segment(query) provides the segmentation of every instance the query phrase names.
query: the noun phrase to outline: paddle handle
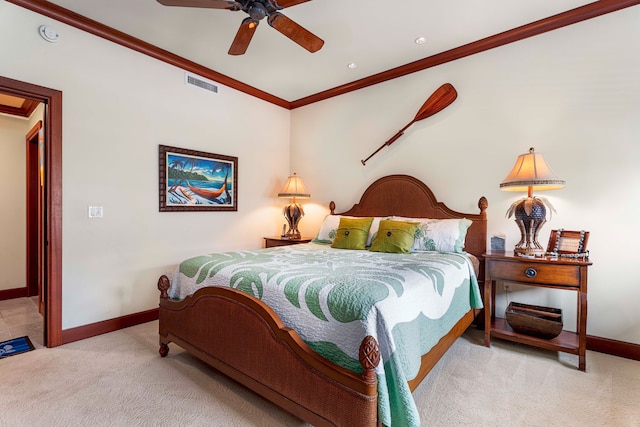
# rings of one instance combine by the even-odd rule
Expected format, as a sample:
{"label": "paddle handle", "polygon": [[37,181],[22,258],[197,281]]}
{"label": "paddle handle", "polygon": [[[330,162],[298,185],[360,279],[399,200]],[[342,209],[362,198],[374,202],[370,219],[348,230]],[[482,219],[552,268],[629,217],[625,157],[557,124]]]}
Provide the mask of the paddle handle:
{"label": "paddle handle", "polygon": [[404,131],[404,129],[408,126],[405,126],[402,130],[398,131],[393,137],[383,144],[374,152],[365,159],[361,161],[362,165],[366,165],[366,162],[386,146],[390,145],[403,135]]}
{"label": "paddle handle", "polygon": [[383,148],[390,145],[400,137],[408,127],[417,121],[425,119],[437,113],[445,108],[453,102],[457,97],[457,92],[453,86],[449,83],[445,83],[436,90],[427,100],[422,106],[416,115],[415,118],[399,131],[389,140],[382,145],[368,157],[360,162],[366,166],[366,162]]}

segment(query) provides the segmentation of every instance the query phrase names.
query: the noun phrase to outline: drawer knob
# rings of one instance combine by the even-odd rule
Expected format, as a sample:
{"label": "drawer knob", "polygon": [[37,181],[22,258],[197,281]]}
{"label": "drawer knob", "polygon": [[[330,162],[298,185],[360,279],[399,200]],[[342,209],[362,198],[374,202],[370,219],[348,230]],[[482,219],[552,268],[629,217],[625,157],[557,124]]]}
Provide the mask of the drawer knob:
{"label": "drawer knob", "polygon": [[524,273],[528,278],[532,278],[536,276],[537,275],[537,271],[533,268],[527,268]]}

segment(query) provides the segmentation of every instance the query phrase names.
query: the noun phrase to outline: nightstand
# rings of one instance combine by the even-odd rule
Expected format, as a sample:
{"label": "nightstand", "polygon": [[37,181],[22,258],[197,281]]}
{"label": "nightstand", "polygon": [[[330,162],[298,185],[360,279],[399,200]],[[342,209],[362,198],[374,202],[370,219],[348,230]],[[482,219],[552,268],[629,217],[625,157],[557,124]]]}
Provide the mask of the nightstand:
{"label": "nightstand", "polygon": [[304,238],[293,240],[278,236],[272,237],[264,237],[265,243],[265,248],[292,245],[311,242],[312,238]]}
{"label": "nightstand", "polygon": [[[491,336],[520,343],[547,349],[575,354],[579,357],[579,370],[586,371],[586,336],[587,314],[587,270],[592,263],[587,259],[538,257],[534,258],[515,256],[511,253],[488,253],[484,255],[485,261],[485,285],[483,299],[485,310],[485,327],[484,336],[485,346],[490,347]],[[495,285],[497,281],[514,283],[515,284],[575,291],[577,295],[577,315],[576,332],[563,331],[556,337],[552,339],[545,339],[518,333],[513,330],[504,319],[495,317]]]}

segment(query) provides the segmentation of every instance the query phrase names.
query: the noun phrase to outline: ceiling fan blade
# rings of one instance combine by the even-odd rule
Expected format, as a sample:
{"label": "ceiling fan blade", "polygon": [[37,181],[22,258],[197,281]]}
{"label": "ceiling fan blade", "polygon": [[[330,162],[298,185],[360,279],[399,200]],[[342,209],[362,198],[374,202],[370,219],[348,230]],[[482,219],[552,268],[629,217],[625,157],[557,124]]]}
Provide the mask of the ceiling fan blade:
{"label": "ceiling fan blade", "polygon": [[322,48],[324,41],[307,30],[292,20],[278,12],[271,14],[268,19],[268,24],[284,35],[310,52],[315,52]]}
{"label": "ceiling fan blade", "polygon": [[167,6],[191,7],[220,9],[239,10],[241,9],[241,4],[235,1],[219,0],[156,0],[161,4]]}
{"label": "ceiling fan blade", "polygon": [[312,0],[275,0],[275,1],[280,7],[285,8],[293,6],[310,1]]}
{"label": "ceiling fan blade", "polygon": [[241,55],[245,53],[255,32],[259,22],[254,20],[250,18],[245,18],[241,24],[228,52],[229,55]]}

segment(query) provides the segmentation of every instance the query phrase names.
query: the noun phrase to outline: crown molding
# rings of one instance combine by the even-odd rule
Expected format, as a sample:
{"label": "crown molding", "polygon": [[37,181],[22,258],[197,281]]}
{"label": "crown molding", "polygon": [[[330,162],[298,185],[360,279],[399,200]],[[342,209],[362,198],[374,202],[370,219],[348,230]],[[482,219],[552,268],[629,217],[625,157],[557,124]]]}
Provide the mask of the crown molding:
{"label": "crown molding", "polygon": [[8,2],[56,20],[133,50],[182,69],[188,71],[276,105],[285,108],[290,108],[289,102],[283,99],[258,89],[184,58],[120,31],[83,16],[72,11],[45,0],[6,0]]}
{"label": "crown molding", "polygon": [[20,107],[13,107],[6,105],[0,105],[0,113],[17,116],[28,118],[39,105],[39,101],[29,99],[25,99]]}
{"label": "crown molding", "polygon": [[287,109],[294,109],[394,79],[521,40],[633,6],[640,4],[640,0],[601,0],[546,18],[440,53],[364,78],[301,98],[290,102],[246,84],[124,33],[52,3],[44,0],[5,0],[8,2],[59,21],[154,58],[199,75],[263,100]]}
{"label": "crown molding", "polygon": [[311,95],[291,102],[291,109],[297,108],[360,89],[401,77],[436,66],[502,46],[580,22],[597,17],[629,7],[640,4],[640,0],[601,0],[546,18],[443,52],[364,78]]}

